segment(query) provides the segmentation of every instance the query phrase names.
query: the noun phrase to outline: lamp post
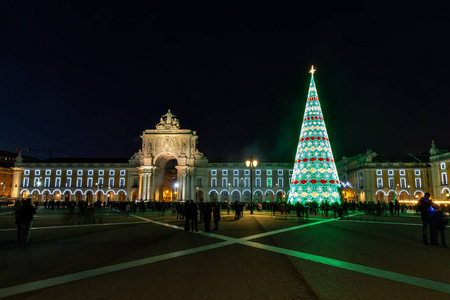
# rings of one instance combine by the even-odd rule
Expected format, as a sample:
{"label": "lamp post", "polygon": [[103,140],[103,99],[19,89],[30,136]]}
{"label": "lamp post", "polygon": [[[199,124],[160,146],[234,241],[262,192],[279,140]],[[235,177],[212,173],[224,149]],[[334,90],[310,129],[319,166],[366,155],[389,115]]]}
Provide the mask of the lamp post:
{"label": "lamp post", "polygon": [[3,188],[3,190],[2,197],[5,197],[5,182],[1,182],[1,184]]}
{"label": "lamp post", "polygon": [[250,168],[250,186],[251,190],[250,197],[250,214],[253,214],[253,200],[252,202],[253,194],[253,190],[252,192],[253,184],[253,179],[252,181],[253,173],[253,168],[255,168],[256,167],[258,163],[256,159],[255,158],[254,160],[252,155],[249,161],[248,159],[246,162],[246,167]]}
{"label": "lamp post", "polygon": [[228,198],[227,196],[228,203],[231,203],[230,199],[231,197],[230,198],[230,193],[231,183],[228,183]]}
{"label": "lamp post", "polygon": [[174,185],[175,193],[176,201],[178,201],[178,194],[177,193],[178,183],[175,183]]}

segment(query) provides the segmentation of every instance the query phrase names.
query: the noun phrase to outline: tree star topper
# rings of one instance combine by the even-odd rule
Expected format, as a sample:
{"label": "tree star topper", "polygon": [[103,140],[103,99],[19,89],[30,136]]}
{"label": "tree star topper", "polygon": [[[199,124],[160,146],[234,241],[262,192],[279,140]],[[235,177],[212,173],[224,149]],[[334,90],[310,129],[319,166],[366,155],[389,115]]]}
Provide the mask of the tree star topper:
{"label": "tree star topper", "polygon": [[313,64],[309,73],[311,73],[312,77],[313,76],[315,71],[316,71],[313,66]]}

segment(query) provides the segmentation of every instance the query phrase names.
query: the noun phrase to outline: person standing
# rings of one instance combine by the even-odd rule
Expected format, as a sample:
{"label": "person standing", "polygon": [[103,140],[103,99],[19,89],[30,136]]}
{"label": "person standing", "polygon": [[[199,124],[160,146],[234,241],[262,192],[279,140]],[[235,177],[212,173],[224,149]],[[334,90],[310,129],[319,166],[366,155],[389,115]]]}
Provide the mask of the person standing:
{"label": "person standing", "polygon": [[190,209],[189,200],[186,200],[184,204],[184,210],[185,224],[184,229],[185,231],[189,231],[190,229],[190,223],[189,225],[190,217]]}
{"label": "person standing", "polygon": [[212,211],[211,206],[209,202],[208,202],[204,204],[203,215],[203,219],[205,226],[205,232],[210,232],[210,227],[211,215]]}
{"label": "person standing", "polygon": [[32,226],[33,222],[33,218],[36,211],[35,207],[33,206],[31,202],[31,198],[27,198],[25,202],[26,203],[23,203],[20,209],[20,217],[21,237],[21,241],[27,243],[30,241],[29,236],[30,238],[30,230]]}
{"label": "person standing", "polygon": [[[430,208],[432,204],[431,200],[429,199],[430,197],[430,193],[426,192],[424,196],[418,202],[417,207],[417,211],[420,212],[421,216],[422,224],[422,238],[424,245],[428,245],[428,240],[427,233],[429,225],[429,218]],[[431,227],[430,228],[430,242],[433,242],[433,235]]]}
{"label": "person standing", "polygon": [[437,205],[433,205],[430,209],[429,218],[429,225],[431,229],[432,227],[431,233],[432,231],[433,235],[430,239],[430,244],[434,246],[439,246],[438,240],[438,236],[439,234],[441,238],[441,242],[443,247],[447,247],[446,243],[445,232],[445,226],[447,225],[448,221],[447,217],[446,216],[442,210]]}
{"label": "person standing", "polygon": [[191,227],[192,231],[198,232],[198,207],[194,200],[190,200],[189,202],[190,208]]}
{"label": "person standing", "polygon": [[215,203],[213,210],[213,214],[214,222],[215,227],[214,230],[218,230],[219,228],[220,212],[220,207],[218,203]]}
{"label": "person standing", "polygon": [[17,226],[17,237],[19,242],[21,242],[21,233],[20,216],[21,201],[25,202],[25,200],[19,201],[21,200],[16,200],[14,205],[15,211],[15,223]]}

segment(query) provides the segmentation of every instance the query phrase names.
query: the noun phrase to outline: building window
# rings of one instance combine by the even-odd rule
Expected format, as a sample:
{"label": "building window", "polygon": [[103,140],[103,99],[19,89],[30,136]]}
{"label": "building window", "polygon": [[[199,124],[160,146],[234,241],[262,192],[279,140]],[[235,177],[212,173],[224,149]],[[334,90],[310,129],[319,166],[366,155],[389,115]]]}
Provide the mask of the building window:
{"label": "building window", "polygon": [[383,179],[381,178],[377,178],[377,188],[383,188]]}
{"label": "building window", "polygon": [[83,170],[77,170],[77,176],[82,176],[83,174]]}
{"label": "building window", "polygon": [[114,176],[115,172],[114,170],[110,170],[109,172],[109,176]]}
{"label": "building window", "polygon": [[114,178],[109,178],[109,185],[108,183],[109,188],[113,188],[114,186]]}
{"label": "building window", "polygon": [[283,182],[283,178],[278,178],[278,187],[281,188],[284,186]]}
{"label": "building window", "polygon": [[25,177],[23,183],[23,187],[29,187],[29,178],[27,177]]}
{"label": "building window", "polygon": [[213,188],[217,187],[217,179],[216,178],[212,178],[211,181],[211,187],[213,187]]}
{"label": "building window", "polygon": [[120,178],[119,181],[119,188],[124,188],[125,186],[125,178]]}
{"label": "building window", "polygon": [[98,187],[101,188],[102,188],[104,183],[104,179],[102,178],[98,178]]}
{"label": "building window", "polygon": [[222,170],[222,176],[227,176],[228,174],[228,170]]}
{"label": "building window", "polygon": [[39,178],[34,178],[34,187],[39,187],[40,183]]}
{"label": "building window", "polygon": [[400,178],[400,187],[402,188],[406,188],[406,179],[404,178]]}
{"label": "building window", "polygon": [[104,170],[99,170],[98,173],[99,176],[104,176]]}
{"label": "building window", "polygon": [[250,174],[250,170],[245,170],[244,173],[244,175],[249,176]]}
{"label": "building window", "polygon": [[50,176],[51,174],[51,170],[48,170],[48,168],[45,172],[46,177],[47,176]]}
{"label": "building window", "polygon": [[394,175],[394,171],[392,170],[388,170],[388,174],[389,176],[393,176]]}
{"label": "building window", "polygon": [[24,170],[24,175],[28,176],[29,174],[30,176],[30,170]]}
{"label": "building window", "polygon": [[66,186],[64,187],[69,187],[70,189],[71,185],[71,179],[73,178],[67,178],[66,181]]}
{"label": "building window", "polygon": [[72,174],[72,170],[67,170],[67,172],[66,172],[68,176],[71,176]]}
{"label": "building window", "polygon": [[82,187],[82,178],[77,178],[76,185],[77,189],[78,188]]}
{"label": "building window", "polygon": [[93,170],[88,170],[88,176],[93,176]]}
{"label": "building window", "polygon": [[272,187],[272,178],[267,178],[267,187],[270,188]]}
{"label": "building window", "polygon": [[57,176],[61,176],[62,172],[61,170],[57,170],[56,173]]}
{"label": "building window", "polygon": [[289,170],[289,176],[292,176],[293,172],[293,170]]}
{"label": "building window", "polygon": [[261,186],[261,178],[256,178],[256,181],[255,186],[258,188],[262,187]]}
{"label": "building window", "polygon": [[267,177],[268,176],[272,176],[272,170],[266,170]]}
{"label": "building window", "polygon": [[59,177],[55,179],[55,187],[59,188],[60,186],[61,188],[61,178]]}
{"label": "building window", "polygon": [[87,181],[87,186],[88,188],[92,188],[93,183],[93,179],[92,178],[88,178]]}
{"label": "building window", "polygon": [[239,187],[239,178],[233,178],[233,187]]}
{"label": "building window", "polygon": [[250,179],[249,178],[245,178],[244,181],[244,187],[250,187]]}
{"label": "building window", "polygon": [[420,178],[416,178],[415,181],[415,187],[418,188],[422,188],[421,183],[421,179]]}
{"label": "building window", "polygon": [[382,170],[376,170],[376,175],[378,176],[382,176]]}
{"label": "building window", "polygon": [[44,187],[50,187],[50,178],[46,177],[48,178],[45,178],[44,183]]}
{"label": "building window", "polygon": [[38,176],[40,175],[40,170],[35,170],[35,175],[39,175]]}
{"label": "building window", "polygon": [[227,179],[227,178],[222,178],[222,187],[227,187],[227,182],[228,184]]}
{"label": "building window", "polygon": [[259,170],[255,170],[255,174],[259,176],[260,174],[261,176],[261,170],[257,169]]}
{"label": "building window", "polygon": [[239,170],[233,170],[233,174],[234,176],[238,176],[239,174]]}
{"label": "building window", "polygon": [[442,180],[442,184],[445,185],[448,183],[447,179],[447,175],[446,173],[442,173],[441,176]]}
{"label": "building window", "polygon": [[420,176],[420,170],[415,170],[414,173],[416,176]]}
{"label": "building window", "polygon": [[278,176],[282,176],[283,174],[283,170],[278,170]]}
{"label": "building window", "polygon": [[405,170],[401,170],[399,171],[401,176],[405,176]]}
{"label": "building window", "polygon": [[198,178],[197,180],[199,181],[197,183],[198,187],[202,187],[202,178]]}
{"label": "building window", "polygon": [[444,162],[445,163],[441,163],[441,168],[442,170],[446,169],[446,163]]}
{"label": "building window", "polygon": [[393,188],[394,184],[394,179],[393,178],[389,178],[389,188]]}
{"label": "building window", "polygon": [[216,176],[217,174],[217,170],[211,170],[211,174],[212,176]]}

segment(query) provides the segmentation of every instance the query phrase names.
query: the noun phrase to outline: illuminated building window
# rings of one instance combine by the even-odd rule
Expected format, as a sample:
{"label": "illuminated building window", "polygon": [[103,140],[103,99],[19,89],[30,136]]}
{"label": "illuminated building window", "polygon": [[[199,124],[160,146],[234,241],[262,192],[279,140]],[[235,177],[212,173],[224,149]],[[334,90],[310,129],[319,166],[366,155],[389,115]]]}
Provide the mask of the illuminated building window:
{"label": "illuminated building window", "polygon": [[228,174],[228,170],[222,170],[222,174],[223,176],[227,176]]}
{"label": "illuminated building window", "polygon": [[28,176],[29,174],[30,176],[30,170],[25,170],[24,173],[24,175]]}
{"label": "illuminated building window", "polygon": [[267,170],[266,172],[267,176],[272,176],[272,170]]}
{"label": "illuminated building window", "polygon": [[418,188],[422,188],[421,181],[421,179],[420,178],[416,178],[415,181],[415,187]]}
{"label": "illuminated building window", "polygon": [[66,187],[71,187],[71,184],[72,178],[67,178],[66,181]]}
{"label": "illuminated building window", "polygon": [[88,170],[88,176],[93,176],[93,170]]}
{"label": "illuminated building window", "polygon": [[239,174],[239,170],[233,170],[233,174],[234,176],[238,176]]}
{"label": "illuminated building window", "polygon": [[283,170],[278,170],[278,176],[282,176],[283,174]]}
{"label": "illuminated building window", "polygon": [[244,187],[250,187],[250,179],[249,178],[245,178],[244,181]]}
{"label": "illuminated building window", "polygon": [[401,170],[399,171],[401,176],[405,176],[405,170]]}
{"label": "illuminated building window", "polygon": [[272,187],[272,178],[267,178],[267,187],[270,188]]}
{"label": "illuminated building window", "polygon": [[124,170],[120,170],[120,176],[125,176],[126,175],[126,171]]}
{"label": "illuminated building window", "polygon": [[104,176],[104,170],[99,170],[98,173],[99,176]]}
{"label": "illuminated building window", "polygon": [[445,163],[441,163],[441,168],[442,170],[446,169],[446,163],[444,162]]}
{"label": "illuminated building window", "polygon": [[61,176],[62,172],[61,170],[57,170],[56,173],[57,176]]}
{"label": "illuminated building window", "polygon": [[67,170],[67,175],[70,176],[72,175],[72,170]]}
{"label": "illuminated building window", "polygon": [[113,188],[114,186],[114,178],[109,178],[109,185],[108,183],[109,188]]}
{"label": "illuminated building window", "polygon": [[35,175],[40,175],[40,170],[35,170]]}
{"label": "illuminated building window", "polygon": [[256,181],[255,186],[258,188],[262,187],[261,186],[261,178],[256,178],[256,179],[255,183]]}
{"label": "illuminated building window", "polygon": [[87,186],[88,188],[92,188],[93,184],[93,178],[88,178],[87,181]]}
{"label": "illuminated building window", "polygon": [[50,187],[50,178],[46,177],[48,178],[45,178],[44,183],[44,187]]}
{"label": "illuminated building window", "polygon": [[420,176],[420,170],[415,170],[414,173],[416,176]]}
{"label": "illuminated building window", "polygon": [[278,178],[278,187],[280,187],[280,188],[284,186],[283,178]]}
{"label": "illuminated building window", "polygon": [[79,187],[77,188],[82,187],[82,178],[77,178],[76,185],[76,187]]}
{"label": "illuminated building window", "polygon": [[227,178],[222,178],[222,187],[227,187]]}
{"label": "illuminated building window", "polygon": [[404,178],[400,178],[400,187],[402,188],[406,188],[406,179]]}
{"label": "illuminated building window", "polygon": [[442,180],[442,184],[444,185],[448,184],[447,178],[447,174],[446,173],[442,173],[441,176]]}
{"label": "illuminated building window", "polygon": [[119,186],[120,188],[124,188],[125,186],[125,178],[120,178],[119,181]]}
{"label": "illuminated building window", "polygon": [[394,171],[392,170],[388,170],[388,174],[389,176],[393,176],[394,175]]}
{"label": "illuminated building window", "polygon": [[389,188],[393,188],[394,184],[394,179],[393,178],[389,178]]}
{"label": "illuminated building window", "polygon": [[261,176],[261,170],[257,169],[259,170],[255,170],[255,174],[259,176],[260,174]]}
{"label": "illuminated building window", "polygon": [[377,176],[382,176],[382,170],[377,170],[376,173]]}
{"label": "illuminated building window", "polygon": [[211,178],[211,187],[215,187],[213,188],[217,187],[217,179],[215,178]]}
{"label": "illuminated building window", "polygon": [[29,187],[29,178],[27,177],[25,177],[23,183],[23,187]]}
{"label": "illuminated building window", "polygon": [[383,179],[381,178],[377,178],[377,188],[383,188]]}
{"label": "illuminated building window", "polygon": [[83,174],[83,170],[78,170],[77,172],[77,176],[82,176]]}
{"label": "illuminated building window", "polygon": [[216,176],[217,174],[217,170],[211,170],[211,175]]}
{"label": "illuminated building window", "polygon": [[239,178],[233,178],[233,187],[239,187]]}
{"label": "illuminated building window", "polygon": [[104,179],[102,178],[98,178],[98,184],[99,188],[102,188],[104,183]]}
{"label": "illuminated building window", "polygon": [[289,170],[289,176],[292,176],[293,172],[293,170]]}
{"label": "illuminated building window", "polygon": [[39,187],[40,183],[39,178],[34,178],[34,187]]}
{"label": "illuminated building window", "polygon": [[249,176],[250,174],[250,170],[245,170],[244,173],[244,175]]}
{"label": "illuminated building window", "polygon": [[115,172],[114,170],[110,170],[109,173],[110,176],[114,176]]}
{"label": "illuminated building window", "polygon": [[47,176],[51,175],[51,170],[46,170],[45,173],[46,177]]}
{"label": "illuminated building window", "polygon": [[60,186],[61,188],[61,178],[59,177],[58,176],[55,180],[55,187],[59,188]]}

